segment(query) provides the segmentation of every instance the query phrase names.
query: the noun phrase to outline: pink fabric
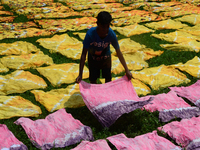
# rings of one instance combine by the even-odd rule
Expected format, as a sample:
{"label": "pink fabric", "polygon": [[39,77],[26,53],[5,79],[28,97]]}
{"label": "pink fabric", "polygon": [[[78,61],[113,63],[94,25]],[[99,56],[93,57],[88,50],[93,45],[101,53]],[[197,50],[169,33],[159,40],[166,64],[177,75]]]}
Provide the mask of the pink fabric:
{"label": "pink fabric", "polygon": [[92,142],[86,141],[82,141],[78,146],[73,149],[70,150],[111,150],[111,149],[108,144],[106,140],[102,139]]}
{"label": "pink fabric", "polygon": [[175,145],[168,140],[163,137],[159,136],[158,135],[156,131],[151,132],[153,133],[148,133],[143,135],[137,136],[134,138],[127,138],[123,133],[106,138],[119,150],[155,150],[181,150],[181,148],[180,147]]}
{"label": "pink fabric", "polygon": [[140,101],[138,96],[131,82],[131,81],[128,80],[127,76],[123,76],[123,77],[113,81],[103,84],[90,84],[83,81],[80,82],[79,87],[81,94],[86,105],[93,114],[99,121],[104,127],[108,127],[112,125],[122,114],[131,112],[132,111],[138,108],[140,108],[151,101],[151,99],[149,100],[144,101]]}
{"label": "pink fabric", "polygon": [[200,91],[199,93],[200,89],[200,80],[197,81],[197,82],[192,85],[185,87],[168,87],[172,90],[176,92],[179,96],[187,98],[189,100],[197,106],[200,107]]}
{"label": "pink fabric", "polygon": [[168,134],[171,138],[175,140],[177,144],[181,144],[184,148],[186,146],[193,140],[200,138],[200,117],[194,117],[190,119],[182,119],[179,123],[178,121],[174,121],[163,126],[158,128],[158,129],[163,131]]}
{"label": "pink fabric", "polygon": [[9,150],[7,149],[18,150],[28,150],[28,148],[14,136],[12,132],[8,129],[6,125],[2,124],[0,124],[0,148],[1,150],[3,149],[7,150],[5,149]]}
{"label": "pink fabric", "polygon": [[20,117],[16,122],[15,120],[15,124],[20,125],[23,127],[26,133],[31,140],[34,145],[38,148],[45,149],[49,149],[53,147],[63,147],[74,144],[79,142],[83,139],[84,140],[93,140],[92,131],[89,127],[83,125],[79,120],[75,120],[72,116],[72,115],[67,113],[64,108],[59,110],[49,115],[44,119],[39,119],[35,121],[30,120],[32,119]]}

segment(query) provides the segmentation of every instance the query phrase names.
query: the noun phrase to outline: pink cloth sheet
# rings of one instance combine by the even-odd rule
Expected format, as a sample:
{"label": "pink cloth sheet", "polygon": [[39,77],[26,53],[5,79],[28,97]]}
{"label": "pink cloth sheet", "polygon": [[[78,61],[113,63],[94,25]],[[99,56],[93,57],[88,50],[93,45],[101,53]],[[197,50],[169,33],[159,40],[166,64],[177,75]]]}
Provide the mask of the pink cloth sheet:
{"label": "pink cloth sheet", "polygon": [[28,150],[28,148],[23,143],[19,141],[7,127],[5,124],[0,124],[0,150]]}
{"label": "pink cloth sheet", "polygon": [[137,136],[134,138],[127,138],[123,133],[106,138],[119,150],[181,150],[181,148],[180,147],[175,145],[171,142],[163,137],[159,136],[157,133],[157,131],[152,131],[154,132],[144,134],[144,135]]}
{"label": "pink cloth sheet", "polygon": [[171,92],[155,95],[151,95],[139,98],[142,100],[146,100],[150,98],[150,97],[154,97],[153,101],[150,103],[144,106],[145,109],[151,111],[151,112],[158,111],[159,111],[159,120],[163,122],[167,122],[171,120],[171,119],[178,118],[186,119],[190,118],[194,116],[198,116],[200,115],[200,111],[198,107],[192,107],[187,103],[180,97],[178,97],[176,93],[173,91],[169,91]]}
{"label": "pink cloth sheet", "polygon": [[179,123],[178,121],[174,121],[163,126],[158,128],[159,130],[163,131],[168,134],[171,138],[175,140],[177,144],[181,144],[182,147],[186,147],[186,146],[195,148],[192,150],[195,150],[196,148],[200,148],[200,140],[196,140],[200,138],[200,117],[193,117],[190,119],[182,119]]}
{"label": "pink cloth sheet", "polygon": [[102,139],[92,142],[86,141],[82,141],[78,146],[73,149],[70,150],[111,150],[111,149],[108,144],[106,140]]}
{"label": "pink cloth sheet", "polygon": [[72,116],[72,115],[66,112],[65,109],[61,109],[49,115],[44,119],[39,119],[35,121],[30,120],[32,119],[22,117],[20,118],[16,121],[14,123],[23,127],[27,135],[31,141],[36,147],[44,150],[53,148],[64,147],[80,142],[82,140],[93,140],[93,137],[91,128],[82,124],[79,120],[75,120]]}
{"label": "pink cloth sheet", "polygon": [[141,101],[140,101],[138,96],[131,82],[131,81],[128,80],[127,76],[123,76],[123,77],[113,81],[103,84],[90,84],[82,80],[79,84],[79,88],[84,101],[86,105],[92,113],[104,127],[108,127],[112,125],[122,114],[131,112],[132,111],[138,108],[142,108],[143,106],[151,101],[151,97],[149,100]]}
{"label": "pink cloth sheet", "polygon": [[186,98],[197,106],[200,107],[200,91],[199,93],[200,89],[200,80],[197,81],[197,82],[189,86],[185,87],[181,86],[183,87],[169,87],[171,91],[172,90],[174,91],[180,96]]}

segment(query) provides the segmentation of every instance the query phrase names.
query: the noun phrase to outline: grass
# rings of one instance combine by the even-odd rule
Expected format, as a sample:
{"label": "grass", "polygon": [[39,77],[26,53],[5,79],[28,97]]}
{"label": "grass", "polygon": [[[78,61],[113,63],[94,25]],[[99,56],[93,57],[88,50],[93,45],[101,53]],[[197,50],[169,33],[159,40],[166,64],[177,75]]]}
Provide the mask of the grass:
{"label": "grass", "polygon": [[[115,134],[124,133],[127,137],[132,138],[146,133],[155,130],[166,123],[159,122],[158,117],[158,112],[154,112],[152,113],[146,110],[142,110],[138,109],[128,114],[123,115],[109,128],[103,128],[101,125],[88,109],[85,105],[84,107],[74,109],[70,108],[66,108],[67,112],[72,114],[73,118],[80,120],[83,124],[88,126],[92,129],[95,140],[101,139],[105,139],[110,136]],[[147,45],[145,47],[151,48],[155,50],[164,50],[164,52],[161,56],[152,58],[153,59],[148,60],[149,67],[154,67],[159,66],[163,64],[168,65],[175,64],[180,62],[184,63],[196,56],[200,57],[200,53],[190,52],[181,52],[166,50],[161,48],[159,44],[164,44],[170,42],[163,41],[150,36],[152,33],[147,33],[145,34],[136,35],[129,37],[133,40],[141,44]],[[12,43],[16,41],[26,41],[32,43],[38,47],[42,51],[46,54],[53,58],[54,63],[59,64],[72,62],[79,63],[81,60],[73,60],[66,57],[58,53],[51,53],[46,49],[39,45],[36,41],[40,38],[49,38],[53,36],[37,37],[26,38],[16,39],[4,39],[0,41],[0,43]],[[31,142],[27,136],[23,128],[13,123],[20,117],[12,117],[14,118],[0,120],[0,124],[6,124],[8,128],[12,131],[14,135],[30,149],[37,149]],[[16,93],[14,94],[9,94],[14,96],[18,95],[24,98],[30,100],[34,104],[40,107],[43,113],[37,118],[33,117],[28,117],[33,120],[43,119],[50,114],[43,105],[36,101],[34,96],[29,90],[21,94]],[[64,84],[59,87],[53,87],[49,81],[38,73],[36,69],[28,69],[26,70],[43,78],[46,82],[48,86],[44,91],[49,91],[56,88],[64,88],[69,84]],[[194,83],[199,79],[193,77],[185,72],[182,72],[192,81],[187,84],[182,84],[178,86],[188,86]],[[25,22],[29,21],[26,16],[14,14],[18,16],[14,21],[15,23],[20,22]],[[150,95],[155,95],[161,93],[166,93],[170,90],[167,88],[163,88],[158,90],[152,90]],[[165,134],[158,132],[158,134],[168,139],[177,145],[172,139]],[[168,33],[174,30],[158,30],[154,33]],[[66,147],[61,149],[68,150],[77,146],[79,143]],[[119,40],[126,37],[116,32]],[[70,37],[71,36],[78,38],[72,34],[72,30],[64,33],[68,33]],[[6,5],[3,5],[7,11],[13,11]],[[108,142],[111,148],[114,150],[116,149],[112,144]],[[0,75],[5,75],[10,73],[15,70],[11,70],[7,73],[3,73]],[[124,72],[121,73],[113,76],[120,76],[124,75]],[[88,30],[83,30],[81,32],[85,32]],[[89,83],[88,79],[84,80]],[[57,33],[60,34],[65,34],[63,33]],[[173,121],[178,119],[174,119]]]}

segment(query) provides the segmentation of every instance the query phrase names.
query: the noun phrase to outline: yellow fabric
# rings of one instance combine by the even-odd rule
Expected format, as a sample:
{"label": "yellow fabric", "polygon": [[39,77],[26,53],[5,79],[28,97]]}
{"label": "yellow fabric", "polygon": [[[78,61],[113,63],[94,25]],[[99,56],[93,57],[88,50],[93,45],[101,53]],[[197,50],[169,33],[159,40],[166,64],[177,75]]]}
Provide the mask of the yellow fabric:
{"label": "yellow fabric", "polygon": [[132,25],[131,25],[123,27],[113,27],[113,30],[115,30],[121,34],[125,36],[129,37],[133,35],[145,33],[154,32],[154,30],[148,28],[142,25],[136,24]]}
{"label": "yellow fabric", "polygon": [[[138,96],[139,95],[143,95],[144,96],[150,93],[151,92],[150,88],[139,80],[135,79],[131,79],[132,84]],[[118,79],[122,77],[120,76],[118,77],[114,77],[113,76],[112,81]],[[99,79],[102,84],[106,83],[105,82],[105,79]]]}
{"label": "yellow fabric", "polygon": [[23,98],[20,96],[0,96],[0,119],[8,119],[14,117],[38,117],[42,112],[39,106],[37,106],[32,103],[28,100]]}
{"label": "yellow fabric", "polygon": [[15,16],[9,16],[5,17],[0,17],[0,22],[4,22],[2,23],[9,22],[13,22],[13,20],[17,17]]}
{"label": "yellow fabric", "polygon": [[43,55],[45,54],[41,51],[38,52],[34,54],[29,54],[17,56],[7,56],[0,58],[0,62],[6,67],[12,69],[27,69],[39,67],[45,64],[48,65],[52,65],[53,63],[53,59],[47,55]]}
{"label": "yellow fabric", "polygon": [[159,50],[155,51],[153,49],[147,48],[142,48],[144,49],[140,49],[133,55],[137,55],[138,58],[141,54],[142,55],[142,59],[144,60],[148,60],[154,57],[160,56],[164,51]]}
{"label": "yellow fabric", "polygon": [[185,64],[181,63],[175,64],[176,65],[171,65],[171,67],[181,69],[179,70],[184,71],[197,78],[199,78],[200,76],[200,58],[196,56],[191,60],[187,61]]}
{"label": "yellow fabric", "polygon": [[182,22],[171,20],[173,19],[167,19],[169,20],[165,20],[157,22],[146,23],[145,26],[150,27],[148,28],[152,28],[156,30],[165,29],[177,29],[182,28],[188,26],[185,24],[180,23]]}
{"label": "yellow fabric", "polygon": [[112,58],[112,64],[111,73],[118,74],[124,71],[124,68],[120,62],[118,58],[119,57],[114,56],[110,57]]}
{"label": "yellow fabric", "polygon": [[0,55],[16,55],[29,54],[33,52],[37,52],[41,49],[39,49],[34,45],[31,43],[23,41],[17,41],[13,43],[0,43]]}
{"label": "yellow fabric", "polygon": [[176,18],[175,20],[183,22],[185,22],[189,23],[193,25],[196,25],[200,23],[200,14],[193,14],[189,15],[186,15],[179,18]]}
{"label": "yellow fabric", "polygon": [[165,88],[174,85],[178,85],[184,83],[189,83],[190,81],[186,76],[186,75],[177,70],[170,67],[169,66],[161,65],[161,66],[149,68],[144,68],[143,70],[139,71],[131,71],[132,75],[134,78],[139,80],[146,84],[148,84],[154,90],[159,90],[159,88]]}
{"label": "yellow fabric", "polygon": [[194,36],[186,32],[178,31],[174,31],[176,32],[165,33],[167,34],[162,33],[158,34],[151,34],[151,36],[152,36],[159,39],[168,41],[169,42],[179,43],[186,42],[193,40],[199,40],[200,42],[200,37]]}
{"label": "yellow fabric", "polygon": [[29,71],[28,71],[19,70],[15,71],[10,74],[4,75],[6,76],[0,75],[0,95],[6,95],[14,93],[23,93],[28,90],[43,88],[46,88],[47,86],[46,82],[40,77],[29,72]]}
{"label": "yellow fabric", "polygon": [[0,31],[17,30],[24,29],[26,29],[32,27],[38,27],[34,22],[30,21],[27,22],[15,23],[1,23],[0,26]]}
{"label": "yellow fabric", "polygon": [[13,13],[9,11],[4,11],[0,10],[0,15],[13,15]]}
{"label": "yellow fabric", "polygon": [[60,53],[65,56],[72,59],[80,59],[82,51],[83,44],[80,41],[73,37],[71,37],[67,34],[63,34],[61,35],[55,35],[51,38],[42,38],[37,40],[37,42],[39,42],[41,46],[45,47],[47,50],[48,48],[51,53],[56,53],[56,52]]}
{"label": "yellow fabric", "polygon": [[0,73],[7,72],[10,70],[1,63],[0,64]]}
{"label": "yellow fabric", "polygon": [[194,51],[198,53],[200,50],[200,42],[195,41],[197,40],[192,40],[190,41],[184,42],[176,44],[160,44],[160,46],[166,49],[176,51]]}
{"label": "yellow fabric", "polygon": [[187,33],[200,37],[200,24],[194,26],[192,27],[188,27],[190,26],[186,27],[182,28],[183,29],[179,29],[179,31],[187,32]]}
{"label": "yellow fabric", "polygon": [[77,32],[73,32],[74,35],[78,35],[81,40],[84,40],[86,33]]}
{"label": "yellow fabric", "polygon": [[36,101],[40,102],[49,112],[52,112],[59,109],[64,108],[76,108],[80,107],[85,106],[85,104],[83,100],[79,89],[79,85],[77,84],[72,84],[74,85],[69,85],[67,88],[57,89],[52,90],[48,92],[45,92],[41,90],[32,90],[31,93],[33,93],[35,97]]}
{"label": "yellow fabric", "polygon": [[[54,64],[50,66],[44,67],[42,67],[36,68],[38,72],[48,79],[54,87],[55,86],[60,86],[60,85],[65,83],[67,84],[75,82],[75,80],[79,74],[79,64],[73,63],[64,63],[62,64]],[[88,78],[89,78],[89,71],[87,67],[85,65],[83,72],[83,79]]]}

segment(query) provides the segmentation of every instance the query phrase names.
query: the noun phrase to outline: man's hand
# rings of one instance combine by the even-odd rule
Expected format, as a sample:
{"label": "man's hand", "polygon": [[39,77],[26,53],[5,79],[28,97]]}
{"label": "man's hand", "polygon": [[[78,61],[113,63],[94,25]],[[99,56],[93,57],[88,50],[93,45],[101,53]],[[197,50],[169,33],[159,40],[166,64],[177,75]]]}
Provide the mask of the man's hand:
{"label": "man's hand", "polygon": [[76,83],[80,83],[82,79],[82,76],[79,75],[76,79]]}
{"label": "man's hand", "polygon": [[128,70],[127,72],[126,70],[126,75],[128,78],[128,80],[131,80],[132,76],[131,72]]}

